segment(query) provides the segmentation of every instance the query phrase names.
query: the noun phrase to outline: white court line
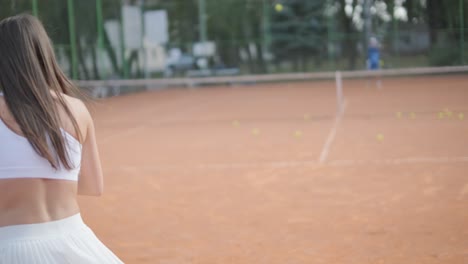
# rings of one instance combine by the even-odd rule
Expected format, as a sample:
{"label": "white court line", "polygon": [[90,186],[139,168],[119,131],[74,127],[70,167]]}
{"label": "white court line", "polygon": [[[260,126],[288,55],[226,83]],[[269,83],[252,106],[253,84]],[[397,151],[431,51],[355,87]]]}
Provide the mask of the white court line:
{"label": "white court line", "polygon": [[149,166],[113,166],[107,169],[114,170],[146,170],[150,171],[159,170],[169,170],[174,169],[178,170],[182,169],[190,171],[194,169],[244,169],[267,168],[298,168],[311,167],[316,169],[330,167],[352,167],[357,166],[380,165],[435,164],[468,163],[468,156],[460,156],[458,157],[414,157],[390,159],[358,160],[336,160],[324,163],[320,163],[314,160],[308,161],[283,161],[261,162],[229,163],[181,164],[157,164]]}
{"label": "white court line", "polygon": [[287,161],[269,162],[247,163],[224,163],[202,164],[195,165],[198,169],[225,169],[248,168],[256,168],[260,167],[275,168],[286,168],[309,167],[323,168],[324,167],[347,167],[367,165],[393,165],[416,164],[428,164],[461,163],[468,163],[468,156],[462,156],[460,157],[415,157],[391,159],[360,160],[338,160],[322,163],[315,161]]}
{"label": "white court line", "polygon": [[319,159],[319,163],[323,164],[326,160],[328,156],[330,148],[335,138],[336,134],[337,131],[340,124],[346,108],[347,106],[347,101],[345,100],[342,107],[341,111],[338,112],[336,117],[332,128],[324,145],[321,152]]}
{"label": "white court line", "polygon": [[458,157],[413,157],[405,158],[387,159],[365,160],[337,160],[326,163],[330,166],[341,167],[351,166],[368,165],[393,165],[416,164],[433,164],[456,163],[463,163],[468,162],[468,156],[462,156]]}
{"label": "white court line", "polygon": [[270,168],[282,168],[305,167],[314,167],[320,165],[315,161],[280,161],[278,162],[268,162],[246,163],[228,163],[222,164],[224,163],[212,164],[198,164],[196,167],[199,169],[228,169],[257,168],[261,167]]}

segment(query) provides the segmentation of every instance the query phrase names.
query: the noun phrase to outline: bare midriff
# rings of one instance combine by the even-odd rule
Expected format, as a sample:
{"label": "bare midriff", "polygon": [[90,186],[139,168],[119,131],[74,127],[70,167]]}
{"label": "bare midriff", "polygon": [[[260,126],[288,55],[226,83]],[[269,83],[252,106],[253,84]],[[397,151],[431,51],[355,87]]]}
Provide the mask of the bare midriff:
{"label": "bare midriff", "polygon": [[79,207],[76,199],[77,187],[77,181],[55,180],[39,178],[35,179],[4,179],[0,180],[0,227],[16,225],[42,223],[46,222],[59,220],[73,215],[79,213]]}

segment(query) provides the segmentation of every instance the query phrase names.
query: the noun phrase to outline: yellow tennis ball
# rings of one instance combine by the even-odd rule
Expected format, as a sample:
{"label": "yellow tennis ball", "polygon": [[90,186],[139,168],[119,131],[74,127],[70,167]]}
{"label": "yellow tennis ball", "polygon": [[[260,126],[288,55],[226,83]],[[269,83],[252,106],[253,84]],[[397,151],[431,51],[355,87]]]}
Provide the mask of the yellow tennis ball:
{"label": "yellow tennis ball", "polygon": [[260,133],[259,129],[256,128],[252,130],[252,134],[255,136],[258,136]]}
{"label": "yellow tennis ball", "polygon": [[403,113],[401,112],[397,112],[396,115],[396,117],[400,119],[403,115]]}
{"label": "yellow tennis ball", "polygon": [[282,12],[284,8],[282,4],[281,3],[277,3],[275,6],[275,10],[278,12]]}
{"label": "yellow tennis ball", "polygon": [[410,118],[413,119],[417,118],[416,117],[416,114],[413,112],[410,113]]}
{"label": "yellow tennis ball", "polygon": [[382,141],[384,139],[384,135],[380,133],[378,134],[377,134],[376,138],[378,141]]}
{"label": "yellow tennis ball", "polygon": [[295,131],[294,135],[297,139],[298,138],[302,136],[302,131],[298,130],[299,131]]}
{"label": "yellow tennis ball", "polygon": [[458,116],[458,117],[460,120],[464,120],[464,114],[463,113],[459,113]]}
{"label": "yellow tennis ball", "polygon": [[445,108],[443,112],[444,112],[445,116],[449,117],[450,119],[453,115],[452,111],[447,108]]}
{"label": "yellow tennis ball", "polygon": [[438,118],[441,119],[443,119],[445,115],[444,112],[439,112],[438,114]]}

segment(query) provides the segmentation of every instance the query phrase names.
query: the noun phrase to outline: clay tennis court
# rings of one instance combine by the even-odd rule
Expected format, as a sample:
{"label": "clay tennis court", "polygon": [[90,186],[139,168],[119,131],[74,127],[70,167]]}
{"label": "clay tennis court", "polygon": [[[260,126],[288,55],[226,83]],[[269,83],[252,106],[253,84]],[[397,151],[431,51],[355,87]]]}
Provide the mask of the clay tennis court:
{"label": "clay tennis court", "polygon": [[101,239],[127,263],[204,263],[279,263],[345,263],[368,264],[398,263],[419,264],[428,263],[461,264],[468,263],[468,115],[468,75],[383,79],[383,88],[379,90],[365,80],[345,80],[343,84],[346,103],[343,113],[338,115],[334,81],[325,81],[157,90],[99,100],[92,106],[106,179],[105,195],[100,198],[81,198],[82,214]]}

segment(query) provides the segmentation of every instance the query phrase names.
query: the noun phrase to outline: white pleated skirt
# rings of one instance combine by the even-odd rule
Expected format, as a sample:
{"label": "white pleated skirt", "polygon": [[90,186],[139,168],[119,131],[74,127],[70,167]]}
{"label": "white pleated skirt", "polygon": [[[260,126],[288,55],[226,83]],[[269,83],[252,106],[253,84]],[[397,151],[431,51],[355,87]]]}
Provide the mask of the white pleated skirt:
{"label": "white pleated skirt", "polygon": [[106,247],[95,235],[90,228],[85,225],[79,213],[75,215],[61,220],[43,223],[0,227],[0,264],[107,264],[124,263]]}

